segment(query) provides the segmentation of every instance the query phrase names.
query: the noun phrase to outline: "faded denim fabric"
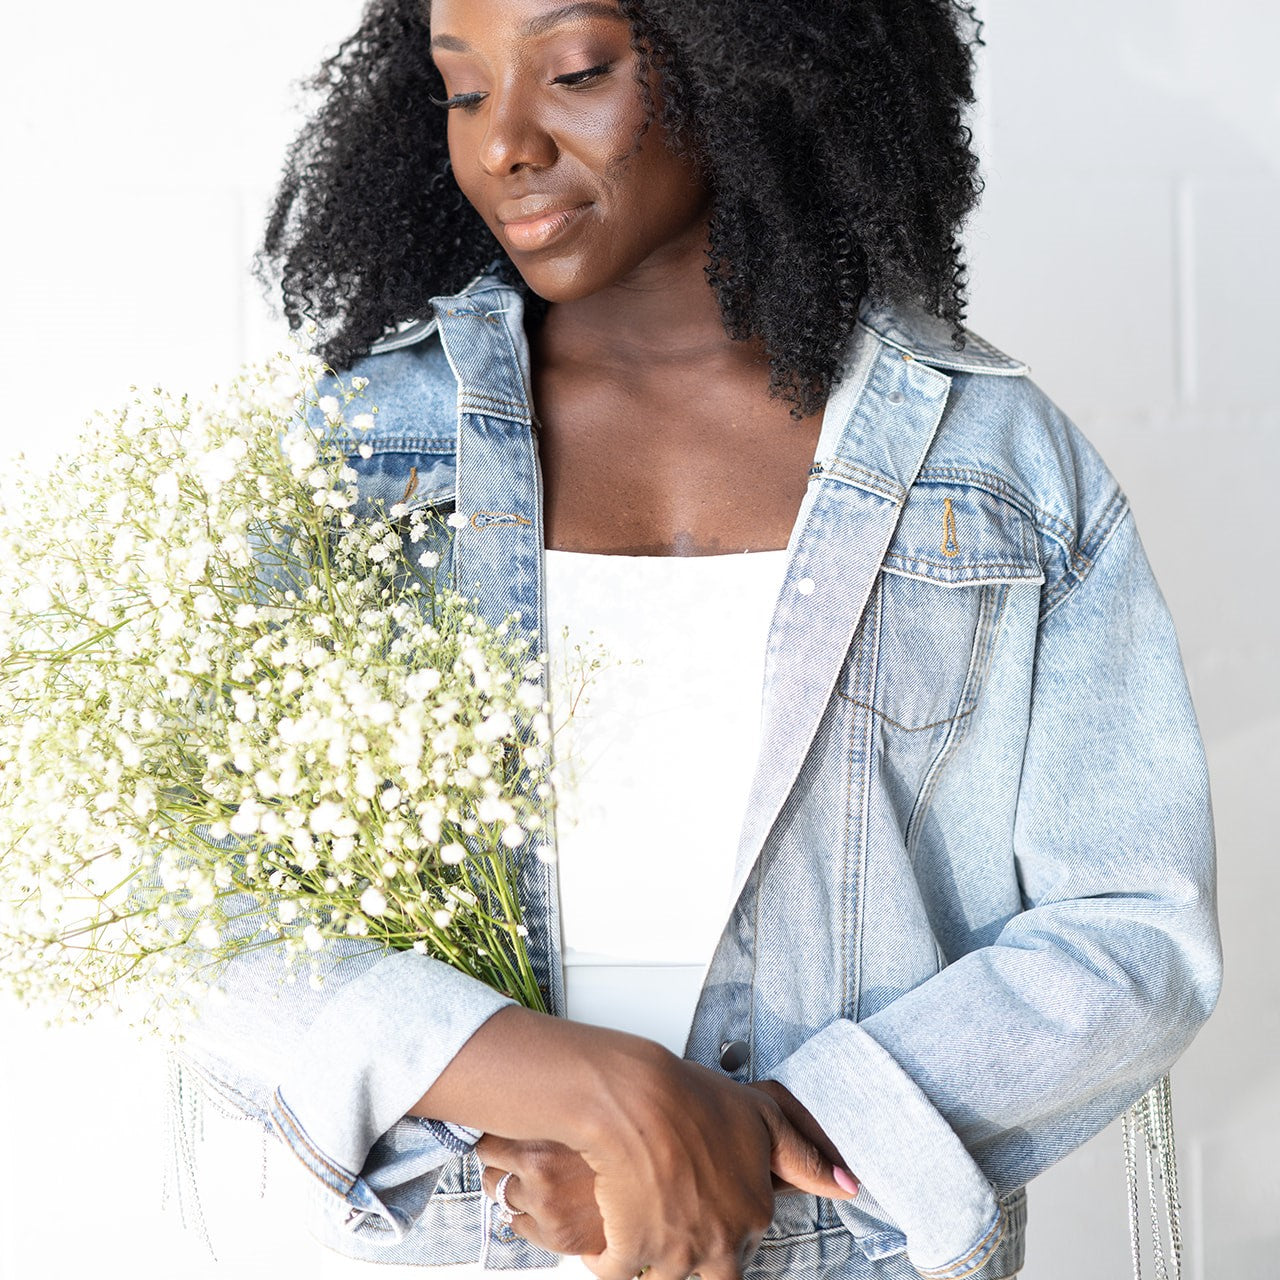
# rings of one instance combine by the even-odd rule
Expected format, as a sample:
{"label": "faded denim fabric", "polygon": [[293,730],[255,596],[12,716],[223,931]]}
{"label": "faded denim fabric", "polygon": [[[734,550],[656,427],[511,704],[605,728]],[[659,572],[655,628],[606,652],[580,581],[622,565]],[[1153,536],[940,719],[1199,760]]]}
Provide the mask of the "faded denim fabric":
{"label": "faded denim fabric", "polygon": [[[1206,765],[1171,623],[1119,487],[1089,444],[1016,362],[972,334],[957,353],[945,325],[918,311],[864,306],[844,379],[831,396],[768,639],[760,755],[741,832],[736,881],[685,1053],[715,1067],[726,1042],[745,1041],[750,1056],[735,1078],[781,1080],[818,1119],[864,1187],[853,1203],[780,1196],[774,1223],[746,1274],[998,1280],[1022,1266],[1026,1182],[1106,1126],[1169,1068],[1213,1008],[1221,979]],[[184,1056],[208,1086],[270,1124],[314,1178],[314,1234],[340,1252],[384,1262],[482,1261],[492,1269],[546,1265],[554,1258],[487,1224],[469,1132],[403,1117],[469,1037],[506,1000],[436,961],[411,953],[366,952],[362,959],[336,961],[322,992],[283,984],[269,950],[231,966],[227,1000],[195,1028]],[[370,458],[351,457],[366,496],[397,503],[417,473],[411,501],[465,516],[451,544],[455,579],[495,622],[518,610],[528,626],[544,626],[542,502],[520,295],[487,275],[354,365],[378,410]],[[522,884],[533,962],[554,1011],[564,1012],[555,868],[529,856]]]}

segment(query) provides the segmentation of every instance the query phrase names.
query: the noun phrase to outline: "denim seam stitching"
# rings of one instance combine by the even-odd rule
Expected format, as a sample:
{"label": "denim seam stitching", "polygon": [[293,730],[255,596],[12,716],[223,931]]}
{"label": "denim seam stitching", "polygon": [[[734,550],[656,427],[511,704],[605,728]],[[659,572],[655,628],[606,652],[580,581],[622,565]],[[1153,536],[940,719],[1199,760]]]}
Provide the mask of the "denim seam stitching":
{"label": "denim seam stitching", "polygon": [[466,387],[461,394],[463,399],[473,401],[477,404],[485,403],[515,410],[527,408],[523,403],[507,397],[480,391],[471,387]]}
{"label": "denim seam stitching", "polygon": [[[957,564],[953,561],[946,563],[935,561],[923,556],[910,556],[891,551],[886,554],[885,559],[908,565],[921,565],[942,570],[949,570],[954,578],[963,581],[962,574],[969,570],[989,571],[1007,570],[1011,571],[1028,569],[1025,561],[998,561],[972,560]],[[1026,580],[1042,580],[1043,574],[1036,565],[1037,578],[1029,578]]]}
{"label": "denim seam stitching", "polygon": [[1007,1225],[1003,1207],[997,1203],[996,1219],[969,1253],[953,1262],[937,1268],[917,1269],[928,1280],[961,1280],[979,1270],[987,1262],[1003,1239]]}
{"label": "denim seam stitching", "polygon": [[892,726],[908,733],[918,733],[952,724],[972,714],[976,707],[971,707],[952,716],[920,726],[907,726],[893,719],[870,703],[853,697],[838,690],[838,695],[853,704],[866,710]]}
{"label": "denim seam stitching", "polygon": [[1046,526],[1046,533],[1051,528],[1060,538],[1070,538],[1072,525],[1069,520],[1052,512],[1033,501],[1027,494],[1000,475],[975,468],[936,465],[923,467],[917,477],[916,484],[944,481],[965,483],[1013,505],[1035,524]]}
{"label": "denim seam stitching", "polygon": [[1087,556],[1082,549],[1072,558],[1075,562],[1054,587],[1044,595],[1039,620],[1041,624],[1084,583],[1112,535],[1129,511],[1127,500],[1118,490],[1090,528]]}
{"label": "denim seam stitching", "polygon": [[[354,453],[343,451],[348,459],[359,455],[358,451],[359,445],[368,445],[372,450],[372,456],[387,453],[435,453],[442,457],[451,457],[454,445],[454,437],[432,436],[420,436],[408,434],[382,437],[378,439],[361,438],[356,440],[357,447]],[[334,441],[345,445],[347,441]]]}
{"label": "denim seam stitching", "polygon": [[820,475],[867,490],[900,506],[905,501],[906,492],[901,485],[877,473],[834,457],[824,464]]}
{"label": "denim seam stitching", "polygon": [[929,768],[908,820],[905,843],[913,864],[916,836],[925,815],[928,811],[942,773],[966,735],[969,725],[967,721],[977,707],[978,692],[988,666],[1007,591],[1002,590],[988,591],[984,590],[969,665],[960,697],[961,706],[966,709],[952,719],[947,733]]}
{"label": "denim seam stitching", "polygon": [[433,1118],[425,1117],[418,1117],[419,1124],[442,1146],[457,1156],[464,1156],[472,1152],[472,1147],[455,1134],[447,1126]]}
{"label": "denim seam stitching", "polygon": [[[866,717],[862,735],[859,789],[857,854],[854,860],[854,875],[847,878],[853,902],[844,908],[852,917],[852,955],[844,964],[845,982],[852,984],[852,990],[847,992],[847,1003],[841,1006],[849,1009],[849,1015],[854,1021],[858,1020],[861,997],[861,970],[862,948],[865,932],[865,896],[866,865],[874,749],[871,717]],[[867,673],[868,691],[873,696],[878,675],[883,609],[883,579],[877,576],[874,598],[874,633]]]}
{"label": "denim seam stitching", "polygon": [[[315,1167],[304,1157],[301,1162],[322,1184],[344,1196],[354,1187],[356,1177],[344,1168],[332,1161],[315,1147],[290,1110],[277,1089],[273,1095],[271,1111],[271,1118],[281,1136],[296,1153],[310,1156],[320,1168]],[[296,1139],[296,1143],[283,1131],[287,1126]],[[328,1179],[325,1174],[333,1174],[334,1182]]]}
{"label": "denim seam stitching", "polygon": [[759,924],[763,876],[754,876],[756,888],[753,915],[752,965],[750,989],[751,995],[748,1014],[748,1068],[750,1076],[755,1077],[756,1048],[755,1043],[758,958],[760,953],[759,940]]}

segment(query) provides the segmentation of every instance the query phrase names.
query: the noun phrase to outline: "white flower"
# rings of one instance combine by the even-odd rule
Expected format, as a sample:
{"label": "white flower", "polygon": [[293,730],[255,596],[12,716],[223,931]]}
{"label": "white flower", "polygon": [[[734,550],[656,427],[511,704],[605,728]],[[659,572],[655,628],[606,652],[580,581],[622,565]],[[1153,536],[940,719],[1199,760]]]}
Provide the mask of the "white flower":
{"label": "white flower", "polygon": [[52,607],[52,597],[46,586],[39,582],[33,582],[22,593],[19,599],[24,608],[34,614],[42,614]]}
{"label": "white flower", "polygon": [[196,932],[196,939],[201,946],[208,950],[213,950],[217,948],[221,939],[219,931],[212,923],[205,923]]}
{"label": "white flower", "polygon": [[359,456],[365,459],[371,458],[373,454],[373,450],[372,446],[366,443],[361,443],[358,447]]}
{"label": "white flower", "polygon": [[490,776],[492,769],[491,763],[487,757],[481,753],[475,752],[468,757],[466,764],[467,771],[477,778],[482,779]]}
{"label": "white flower", "polygon": [[303,932],[303,940],[307,948],[314,952],[319,951],[325,946],[325,940],[318,927],[313,924],[307,926]]}
{"label": "white flower", "polygon": [[438,552],[428,550],[422,553],[418,558],[418,562],[420,566],[426,569],[434,569],[440,564],[440,556]]}
{"label": "white flower", "polygon": [[361,431],[366,431],[371,430],[374,426],[374,416],[369,413],[362,413],[354,416],[351,423],[354,428]]}
{"label": "white flower", "polygon": [[475,736],[477,741],[483,743],[490,743],[495,742],[508,735],[514,731],[514,725],[509,715],[504,711],[497,711],[486,718],[481,724],[476,727]]}
{"label": "white flower", "polygon": [[446,523],[450,528],[459,529],[465,527],[468,523],[467,517],[456,511],[449,514],[446,518]]}
{"label": "white flower", "polygon": [[432,914],[432,919],[436,926],[441,929],[447,928],[451,925],[453,917],[450,911],[444,908],[435,910]]}
{"label": "white flower", "polygon": [[379,917],[386,913],[388,903],[384,893],[376,887],[371,885],[362,892],[359,902],[361,910],[368,916]]}
{"label": "white flower", "polygon": [[511,824],[504,829],[501,836],[501,843],[509,849],[519,848],[526,838],[526,834],[523,828],[518,824]]}
{"label": "white flower", "polygon": [[278,913],[281,924],[286,925],[292,924],[298,917],[300,910],[298,902],[293,899],[285,899],[278,904]]}
{"label": "white flower", "polygon": [[463,862],[467,856],[467,850],[461,843],[451,842],[441,847],[440,852],[441,861],[448,865],[457,865]]}
{"label": "white flower", "polygon": [[332,395],[321,397],[318,402],[318,407],[329,423],[334,423],[341,418],[341,407],[337,398]]}
{"label": "white flower", "polygon": [[326,800],[317,805],[312,811],[309,820],[310,830],[316,834],[323,834],[333,831],[336,824],[342,816],[342,807],[335,802]]}

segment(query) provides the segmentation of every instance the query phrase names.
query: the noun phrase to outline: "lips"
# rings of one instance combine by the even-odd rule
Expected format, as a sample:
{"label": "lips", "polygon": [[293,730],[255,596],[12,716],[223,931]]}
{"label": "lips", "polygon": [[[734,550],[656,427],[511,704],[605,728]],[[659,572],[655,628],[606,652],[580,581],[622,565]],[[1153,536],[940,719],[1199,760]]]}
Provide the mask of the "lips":
{"label": "lips", "polygon": [[590,206],[590,201],[573,205],[561,200],[540,196],[532,196],[516,201],[505,202],[497,207],[495,215],[509,244],[517,250],[530,251],[545,248],[562,237],[579,221]]}

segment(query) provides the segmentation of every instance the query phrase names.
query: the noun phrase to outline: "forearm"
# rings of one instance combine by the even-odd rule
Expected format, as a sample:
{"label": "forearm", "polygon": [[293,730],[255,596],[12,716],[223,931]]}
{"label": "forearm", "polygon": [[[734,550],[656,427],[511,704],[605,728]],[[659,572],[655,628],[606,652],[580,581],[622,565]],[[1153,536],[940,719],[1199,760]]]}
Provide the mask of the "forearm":
{"label": "forearm", "polygon": [[666,1049],[642,1037],[556,1018],[513,1005],[498,1011],[480,1026],[439,1075],[424,1095],[408,1110],[410,1115],[445,1119],[503,1137],[518,1140],[550,1139],[582,1151],[591,1146],[607,1116],[614,1115],[621,1098],[665,1078],[678,1061]]}

